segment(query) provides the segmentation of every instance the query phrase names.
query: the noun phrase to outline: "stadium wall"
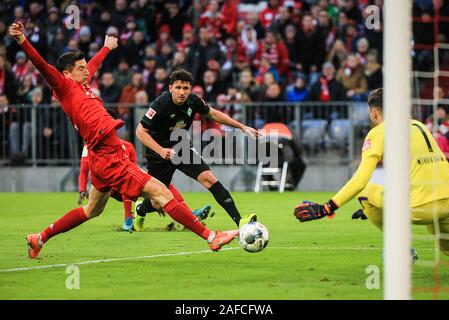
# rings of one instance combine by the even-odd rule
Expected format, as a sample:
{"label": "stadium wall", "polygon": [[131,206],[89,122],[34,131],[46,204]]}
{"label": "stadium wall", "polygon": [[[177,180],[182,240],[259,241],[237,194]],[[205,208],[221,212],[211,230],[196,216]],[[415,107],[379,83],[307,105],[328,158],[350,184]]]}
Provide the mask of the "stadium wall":
{"label": "stadium wall", "polygon": [[[77,191],[77,175],[75,181],[71,167],[4,167],[0,169],[0,192],[47,192],[70,191]],[[301,191],[334,191],[341,187],[351,176],[354,171],[353,167],[345,165],[309,165],[297,189]],[[225,186],[229,187],[235,191],[254,191],[254,178],[249,188],[245,188],[243,177],[242,166],[211,166],[212,170],[217,177]],[[205,191],[205,189],[198,183],[178,172],[175,174],[173,182],[181,191]],[[248,167],[248,171],[255,175],[256,166]]]}

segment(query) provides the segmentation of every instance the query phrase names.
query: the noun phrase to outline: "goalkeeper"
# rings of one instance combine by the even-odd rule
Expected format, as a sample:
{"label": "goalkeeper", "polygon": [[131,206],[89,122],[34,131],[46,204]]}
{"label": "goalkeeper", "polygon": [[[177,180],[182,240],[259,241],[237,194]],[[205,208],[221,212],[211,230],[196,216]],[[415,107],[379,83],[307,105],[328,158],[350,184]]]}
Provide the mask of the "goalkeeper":
{"label": "goalkeeper", "polygon": [[[379,88],[371,92],[368,98],[368,108],[371,120],[374,126],[365,138],[362,150],[362,160],[354,176],[329,201],[322,205],[309,202],[305,202],[297,206],[294,211],[294,215],[302,222],[319,219],[325,216],[332,217],[337,209],[358,195],[362,209],[353,214],[353,219],[357,218],[368,219],[378,228],[382,231],[383,227],[383,205],[384,189],[381,185],[369,183],[370,178],[378,163],[383,158],[384,146],[383,89]],[[426,126],[415,120],[411,120],[410,125],[411,140],[410,179],[411,216],[413,224],[426,225],[429,231],[434,235],[434,214],[438,219],[440,233],[449,234],[449,164]],[[440,249],[445,255],[449,255],[449,239],[440,239]]]}

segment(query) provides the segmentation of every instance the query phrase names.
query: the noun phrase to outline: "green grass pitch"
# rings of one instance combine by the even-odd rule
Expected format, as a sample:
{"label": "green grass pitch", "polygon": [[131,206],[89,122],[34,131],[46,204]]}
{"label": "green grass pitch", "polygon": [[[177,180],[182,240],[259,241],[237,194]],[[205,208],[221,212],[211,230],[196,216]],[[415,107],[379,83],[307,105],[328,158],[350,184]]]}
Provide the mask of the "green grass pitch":
{"label": "green grass pitch", "polygon": [[[296,203],[305,199],[322,202],[331,197],[329,193],[297,193],[233,193],[234,198],[241,213],[257,213],[259,220],[270,230],[270,243],[263,252],[254,254],[246,252],[238,246],[237,240],[218,253],[210,252],[205,241],[188,231],[163,231],[171,220],[154,214],[147,216],[144,233],[118,232],[114,229],[123,223],[123,206],[111,198],[103,215],[67,233],[54,237],[45,245],[38,260],[29,260],[26,255],[25,235],[40,231],[76,205],[77,193],[0,193],[0,251],[0,299],[236,299],[383,299],[382,257],[382,235],[369,221],[351,220],[351,213],[357,209],[357,202],[353,201],[341,209],[333,220],[325,219],[301,224],[293,217],[292,210]],[[230,218],[208,193],[184,193],[185,197],[192,209],[210,203],[216,215],[205,222],[209,228],[225,230],[235,228]],[[419,264],[413,266],[413,288],[424,288],[430,292],[413,291],[413,299],[433,299],[434,273],[431,267]],[[418,251],[421,261],[433,261],[435,252],[432,240],[414,239],[413,245]],[[381,272],[379,289],[367,289],[368,266],[377,266]],[[79,289],[67,289],[66,284],[71,274],[66,273],[68,265],[79,265]],[[449,286],[449,266],[442,266],[439,271],[439,286]],[[413,236],[428,234],[424,227],[413,226]],[[439,292],[438,299],[449,299],[449,292]],[[447,257],[440,258],[447,263]]]}

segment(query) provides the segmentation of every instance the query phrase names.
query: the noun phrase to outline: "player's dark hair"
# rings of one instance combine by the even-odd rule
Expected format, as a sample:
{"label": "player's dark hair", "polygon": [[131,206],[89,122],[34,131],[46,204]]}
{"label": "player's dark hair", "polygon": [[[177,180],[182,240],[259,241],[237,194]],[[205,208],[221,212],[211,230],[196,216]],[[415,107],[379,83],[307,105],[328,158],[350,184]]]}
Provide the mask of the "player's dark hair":
{"label": "player's dark hair", "polygon": [[171,73],[171,74],[169,78],[169,84],[172,85],[173,85],[175,81],[189,82],[192,86],[193,82],[193,78],[192,74],[184,69],[180,69]]}
{"label": "player's dark hair", "polygon": [[371,108],[379,108],[382,112],[383,110],[383,88],[379,88],[370,92],[369,96],[368,97],[368,106]]}
{"label": "player's dark hair", "polygon": [[60,55],[57,61],[58,68],[60,72],[66,70],[71,72],[75,66],[75,62],[86,58],[82,51],[75,51],[73,52],[67,52]]}

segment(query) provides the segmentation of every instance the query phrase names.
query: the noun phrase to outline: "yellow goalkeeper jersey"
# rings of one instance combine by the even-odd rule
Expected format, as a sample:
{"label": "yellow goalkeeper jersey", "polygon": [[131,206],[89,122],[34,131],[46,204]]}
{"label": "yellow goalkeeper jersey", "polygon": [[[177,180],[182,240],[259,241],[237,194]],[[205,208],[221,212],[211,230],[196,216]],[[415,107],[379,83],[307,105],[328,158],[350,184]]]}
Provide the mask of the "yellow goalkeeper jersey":
{"label": "yellow goalkeeper jersey", "polygon": [[[432,135],[425,125],[418,121],[412,119],[410,127],[410,148],[411,152],[410,167],[410,188],[411,207],[419,206],[436,200],[449,198],[449,164]],[[341,206],[359,193],[367,184],[378,162],[382,159],[384,150],[384,122],[371,129],[365,139],[362,150],[362,159],[359,168],[353,178],[337,193],[333,199],[338,206]]]}

